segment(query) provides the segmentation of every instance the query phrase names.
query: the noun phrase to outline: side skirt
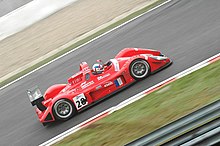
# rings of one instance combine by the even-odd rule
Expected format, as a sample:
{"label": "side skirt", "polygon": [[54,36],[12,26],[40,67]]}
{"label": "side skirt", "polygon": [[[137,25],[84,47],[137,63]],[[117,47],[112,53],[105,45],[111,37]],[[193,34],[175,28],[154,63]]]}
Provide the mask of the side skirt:
{"label": "side skirt", "polygon": [[78,109],[78,113],[79,113],[89,108],[102,101],[112,96],[117,93],[118,93],[126,88],[127,88],[136,82],[134,79],[134,82],[128,84],[124,86],[117,90],[116,90],[113,92],[101,98],[87,106],[79,110]]}

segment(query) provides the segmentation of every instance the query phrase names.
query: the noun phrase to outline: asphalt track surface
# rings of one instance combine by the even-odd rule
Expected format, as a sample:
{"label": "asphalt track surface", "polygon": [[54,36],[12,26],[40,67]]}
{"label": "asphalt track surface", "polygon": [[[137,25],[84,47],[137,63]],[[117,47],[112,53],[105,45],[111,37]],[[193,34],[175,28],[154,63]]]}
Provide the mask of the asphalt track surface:
{"label": "asphalt track surface", "polygon": [[5,15],[10,12],[28,3],[32,1],[33,0],[0,0],[0,17]]}
{"label": "asphalt track surface", "polygon": [[[170,3],[161,7],[118,29],[81,48],[76,51],[32,74],[4,89],[0,91],[0,145],[32,146],[40,144],[91,117],[119,103],[141,91],[158,83],[220,52],[220,8],[219,10],[220,1],[216,0],[180,0],[175,0]],[[164,70],[141,81],[91,108],[71,119],[63,123],[53,124],[44,128],[38,120],[33,107],[32,107],[26,94],[26,89],[38,84],[43,92],[51,85],[58,83],[65,83],[68,77],[79,70],[79,62],[86,61],[91,65],[98,59],[105,61],[115,56],[121,49],[126,47],[159,48],[161,51],[172,59],[174,63],[169,67]]]}

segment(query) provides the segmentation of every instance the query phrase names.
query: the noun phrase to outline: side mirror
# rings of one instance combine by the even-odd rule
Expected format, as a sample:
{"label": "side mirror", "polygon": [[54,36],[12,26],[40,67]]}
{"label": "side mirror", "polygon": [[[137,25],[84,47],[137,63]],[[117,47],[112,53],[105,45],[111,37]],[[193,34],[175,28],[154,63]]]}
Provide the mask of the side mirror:
{"label": "side mirror", "polygon": [[95,61],[99,63],[102,65],[103,65],[103,63],[101,59],[99,59],[97,60]]}

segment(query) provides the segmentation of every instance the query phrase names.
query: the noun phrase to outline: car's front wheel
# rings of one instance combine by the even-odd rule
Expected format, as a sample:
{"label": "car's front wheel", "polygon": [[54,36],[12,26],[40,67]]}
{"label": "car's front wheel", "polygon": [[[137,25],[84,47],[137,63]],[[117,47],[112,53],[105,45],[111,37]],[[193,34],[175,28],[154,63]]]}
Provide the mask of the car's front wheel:
{"label": "car's front wheel", "polygon": [[57,101],[56,101],[53,107],[53,110],[55,118],[59,120],[67,120],[73,116],[76,112],[76,110],[72,102],[66,99],[61,99]]}
{"label": "car's front wheel", "polygon": [[150,72],[150,67],[148,63],[146,63],[148,62],[142,59],[137,59],[133,61],[132,62],[130,65],[130,69],[129,67],[130,73],[130,74],[134,79],[139,80],[137,79],[142,79],[146,77],[147,77],[147,76]]}

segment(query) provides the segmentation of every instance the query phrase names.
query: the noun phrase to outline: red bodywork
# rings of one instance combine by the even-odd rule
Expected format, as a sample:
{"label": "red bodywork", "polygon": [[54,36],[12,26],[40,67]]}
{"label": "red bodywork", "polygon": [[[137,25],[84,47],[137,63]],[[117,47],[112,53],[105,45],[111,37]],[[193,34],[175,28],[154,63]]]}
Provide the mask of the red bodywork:
{"label": "red bodywork", "polygon": [[[115,58],[108,61],[105,65],[103,73],[96,75],[94,75],[86,62],[80,63],[80,71],[69,78],[67,84],[61,84],[52,86],[47,89],[43,97],[45,99],[41,102],[46,108],[46,110],[42,111],[37,108],[36,109],[37,114],[39,118],[40,122],[44,123],[51,122],[56,120],[53,113],[53,106],[56,101],[60,99],[67,99],[73,102],[75,107],[78,112],[92,104],[97,101],[111,94],[111,93],[115,93],[124,87],[134,82],[135,80],[130,74],[129,67],[132,61],[136,59],[142,59],[147,61],[150,67],[150,73],[155,72],[169,65],[172,61],[167,57],[162,60],[158,60],[150,56],[164,56],[158,51],[149,49],[133,48],[125,48],[117,54]],[[86,99],[86,103],[85,101],[82,105],[78,99],[79,95]]]}

